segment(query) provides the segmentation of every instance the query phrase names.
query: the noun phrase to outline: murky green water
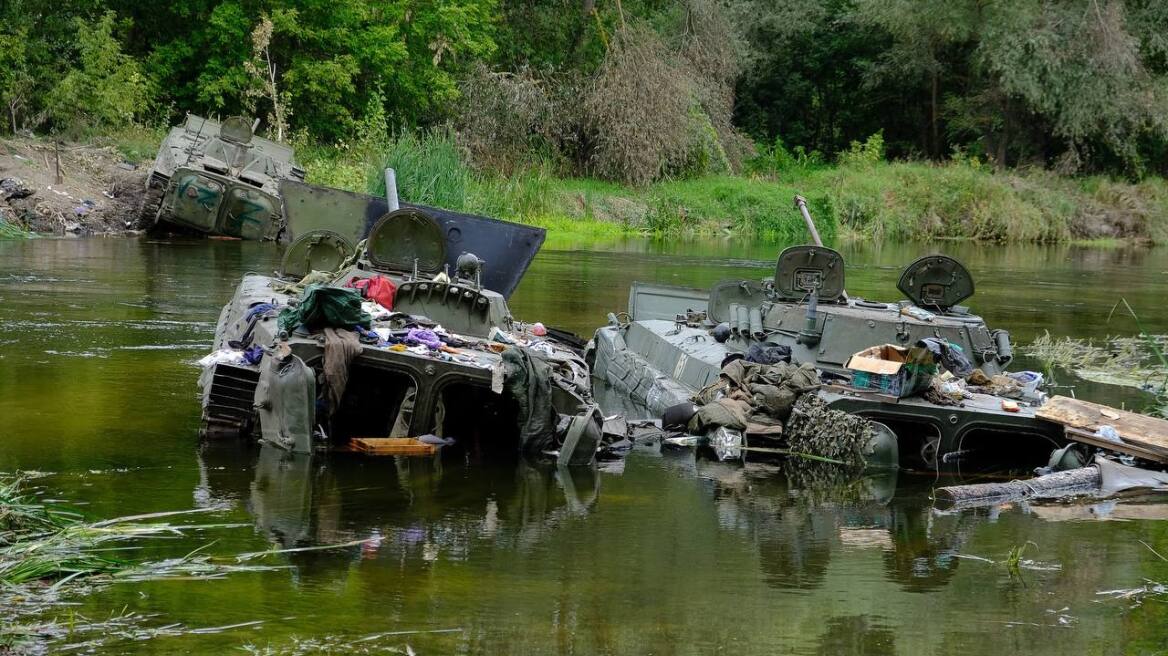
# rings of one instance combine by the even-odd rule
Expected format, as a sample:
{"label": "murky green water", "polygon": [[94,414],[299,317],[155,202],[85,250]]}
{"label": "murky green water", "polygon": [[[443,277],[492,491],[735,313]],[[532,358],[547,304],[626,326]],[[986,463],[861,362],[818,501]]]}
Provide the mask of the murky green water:
{"label": "murky green water", "polygon": [[[194,362],[209,346],[216,317],[242,272],[274,269],[276,252],[261,244],[85,239],[0,243],[0,469],[52,472],[35,483],[101,517],[219,505],[230,506],[213,521],[239,524],[152,543],[135,557],[177,556],[209,543],[206,553],[224,554],[365,540],[361,547],[269,557],[280,571],[235,574],[222,580],[118,584],[82,601],[75,611],[94,618],[128,611],[158,615],[147,622],[197,628],[261,621],[232,631],[110,643],[117,653],[217,653],[244,645],[288,647],[294,635],[353,640],[376,632],[460,629],[452,632],[407,634],[361,645],[410,646],[419,653],[797,654],[1168,654],[1168,608],[1163,597],[1134,605],[1096,593],[1168,579],[1168,566],[1139,542],[1168,554],[1168,507],[1145,504],[1016,508],[942,515],[930,510],[930,478],[905,474],[835,486],[819,471],[751,465],[745,469],[670,453],[634,452],[621,470],[565,475],[535,466],[290,460],[227,446],[200,450],[196,437],[199,409]],[[1043,331],[1081,337],[1135,332],[1130,319],[1106,317],[1118,297],[1126,297],[1151,329],[1168,331],[1168,251],[942,244],[939,249],[964,259],[979,282],[973,308],[1024,343]],[[623,308],[633,279],[702,287],[727,276],[767,276],[778,246],[729,242],[697,245],[632,242],[599,246],[559,244],[542,252],[512,301],[515,315],[588,333],[612,310]],[[849,293],[892,300],[899,268],[919,254],[921,246],[846,247]],[[1011,546],[1035,542],[1026,555],[1051,568],[1025,569],[1019,581],[1003,567],[964,556],[1003,560]],[[1078,383],[1079,396],[1128,405],[1147,402],[1138,392]]]}

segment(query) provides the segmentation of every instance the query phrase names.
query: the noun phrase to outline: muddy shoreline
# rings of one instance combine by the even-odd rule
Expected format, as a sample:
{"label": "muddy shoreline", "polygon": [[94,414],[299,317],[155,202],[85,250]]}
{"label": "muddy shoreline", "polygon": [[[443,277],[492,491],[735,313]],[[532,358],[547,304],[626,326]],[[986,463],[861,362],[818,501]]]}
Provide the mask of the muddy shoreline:
{"label": "muddy shoreline", "polygon": [[126,160],[114,147],[82,144],[55,144],[37,139],[0,139],[0,220],[32,233],[51,235],[132,235],[138,232],[140,209],[148,165]]}

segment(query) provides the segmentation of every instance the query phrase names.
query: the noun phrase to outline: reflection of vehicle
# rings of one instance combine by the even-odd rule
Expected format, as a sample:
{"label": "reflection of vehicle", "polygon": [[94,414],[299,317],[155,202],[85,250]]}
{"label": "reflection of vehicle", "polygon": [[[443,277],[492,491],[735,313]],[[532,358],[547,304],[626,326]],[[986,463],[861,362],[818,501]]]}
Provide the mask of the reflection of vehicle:
{"label": "reflection of vehicle", "polygon": [[142,226],[167,225],[204,233],[251,239],[277,239],[283,226],[277,186],[281,179],[304,180],[304,171],[296,165],[291,147],[253,136],[250,123],[242,117],[228,118],[221,123],[189,114],[183,125],[172,128],[163,142],[147,179],[140,220]]}
{"label": "reflection of vehicle", "polygon": [[[925,256],[909,264],[900,275],[898,288],[907,298],[897,303],[873,302],[846,294],[843,255],[823,246],[792,246],[779,255],[774,276],[763,280],[728,280],[717,283],[709,291],[633,283],[627,314],[610,315],[610,325],[597,330],[589,356],[593,374],[660,414],[667,407],[688,401],[697,391],[718,380],[725,357],[746,352],[752,345],[789,347],[793,362],[810,363],[843,383],[851,378],[845,366],[850,356],[869,347],[887,344],[910,346],[927,337],[937,337],[955,345],[989,377],[1002,372],[1013,357],[1008,333],[993,329],[961,303],[974,294],[973,278],[960,262],[942,255]],[[899,398],[829,384],[820,393],[831,406],[882,422],[899,435],[901,454],[920,452],[925,462],[935,466],[950,452],[982,446],[999,437],[1007,439],[1011,456],[1034,455],[1034,465],[1045,462],[1052,443],[1064,440],[1061,427],[1035,419],[1033,408],[1023,405],[1020,412],[1005,412],[999,398],[977,393],[959,405],[936,405],[919,396]],[[716,341],[713,329],[721,323],[729,327],[726,341]],[[921,440],[919,444],[905,443],[908,438]]]}
{"label": "reflection of vehicle", "polygon": [[925,591],[945,587],[959,566],[957,555],[977,520],[968,514],[934,515],[927,488],[892,471],[873,472],[857,477],[831,464],[794,459],[775,464],[749,463],[745,466],[696,459],[696,472],[702,479],[713,481],[713,495],[723,526],[747,534],[758,541],[760,565],[766,584],[779,589],[817,589],[825,585],[833,559],[842,550],[880,552],[886,578],[911,591]]}
{"label": "reflection of vehicle", "polygon": [[372,462],[351,457],[295,454],[267,445],[260,447],[213,443],[201,449],[199,457],[203,480],[195,494],[205,506],[225,502],[244,502],[262,535],[284,548],[368,541],[349,549],[349,553],[371,555],[383,543],[399,542],[394,553],[421,557],[424,547],[461,548],[473,538],[490,534],[501,539],[517,540],[540,533],[567,516],[585,515],[597,504],[601,477],[595,468],[565,467],[525,459],[499,463],[436,462],[428,459],[406,459]]}

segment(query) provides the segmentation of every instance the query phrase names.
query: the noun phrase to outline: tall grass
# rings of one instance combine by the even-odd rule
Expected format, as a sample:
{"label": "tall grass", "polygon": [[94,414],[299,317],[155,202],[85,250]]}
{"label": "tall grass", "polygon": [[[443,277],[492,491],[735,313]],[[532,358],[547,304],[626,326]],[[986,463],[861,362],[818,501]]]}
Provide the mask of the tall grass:
{"label": "tall grass", "polygon": [[731,233],[792,241],[806,240],[805,229],[792,201],[796,192],[805,196],[822,235],[830,241],[838,235],[866,239],[968,239],[990,241],[1047,242],[1128,237],[1168,242],[1168,183],[1154,179],[1135,184],[1101,178],[1068,178],[1041,171],[997,172],[975,160],[959,157],[945,163],[885,162],[880,158],[880,144],[869,139],[837,165],[826,165],[816,153],[788,152],[778,142],[748,164],[747,175],[725,175],[660,181],[641,188],[588,179],[559,179],[548,164],[537,164],[507,176],[472,168],[453,134],[444,129],[424,132],[409,131],[339,148],[303,147],[297,150],[311,182],[381,195],[384,191],[383,169],[391,166],[396,172],[401,200],[562,229],[578,234],[619,232],[662,235]]}
{"label": "tall grass", "polygon": [[509,176],[497,176],[476,172],[466,162],[463,153],[452,134],[444,130],[425,132],[406,132],[387,140],[368,157],[365,169],[367,193],[385,195],[384,168],[394,168],[399,198],[407,202],[519,221],[531,222],[548,211],[550,179],[545,167],[534,167],[518,171]]}
{"label": "tall grass", "polygon": [[[162,522],[193,513],[218,512],[215,508],[136,515],[90,522],[78,513],[53,507],[37,500],[21,477],[0,476],[0,608],[5,610],[0,626],[0,655],[11,651],[43,653],[49,643],[70,642],[70,648],[96,647],[110,641],[147,639],[156,635],[181,635],[186,631],[180,623],[152,629],[142,624],[149,617],[126,613],[101,620],[89,620],[68,607],[68,621],[64,623],[55,618],[69,598],[89,594],[118,582],[166,580],[218,579],[235,572],[273,570],[281,566],[243,563],[249,558],[283,552],[275,551],[224,558],[198,554],[201,549],[173,558],[158,560],[134,560],[124,555],[141,547],[144,541],[183,536],[192,531],[225,525]],[[207,629],[196,629],[195,633],[214,632]]]}
{"label": "tall grass", "polygon": [[426,132],[406,131],[385,142],[367,168],[367,192],[376,195],[385,195],[384,168],[391,168],[395,170],[399,198],[408,202],[456,210],[467,210],[468,190],[472,183],[473,173],[464,162],[458,147],[452,136],[447,131],[434,131]]}

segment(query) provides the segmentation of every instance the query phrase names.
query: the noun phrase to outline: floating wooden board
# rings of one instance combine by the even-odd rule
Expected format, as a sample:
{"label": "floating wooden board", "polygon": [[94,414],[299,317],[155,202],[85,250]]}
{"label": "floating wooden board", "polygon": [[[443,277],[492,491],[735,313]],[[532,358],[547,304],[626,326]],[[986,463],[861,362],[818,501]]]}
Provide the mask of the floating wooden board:
{"label": "floating wooden board", "polygon": [[358,437],[350,440],[347,450],[356,453],[378,456],[430,456],[437,452],[438,446],[424,443],[414,438],[388,438]]}
{"label": "floating wooden board", "polygon": [[[1168,462],[1168,421],[1068,397],[1054,396],[1035,412],[1036,417],[1066,426],[1068,439],[1163,462]],[[1119,444],[1093,435],[1103,425],[1109,425],[1115,428],[1124,444]]]}

